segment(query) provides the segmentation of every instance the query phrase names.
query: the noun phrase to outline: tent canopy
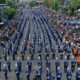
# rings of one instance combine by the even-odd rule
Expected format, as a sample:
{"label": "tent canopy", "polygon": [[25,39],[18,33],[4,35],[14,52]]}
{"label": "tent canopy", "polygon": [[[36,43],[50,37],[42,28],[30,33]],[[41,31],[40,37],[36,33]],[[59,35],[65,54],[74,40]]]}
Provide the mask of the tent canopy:
{"label": "tent canopy", "polygon": [[72,21],[69,23],[73,24],[80,25],[80,21]]}

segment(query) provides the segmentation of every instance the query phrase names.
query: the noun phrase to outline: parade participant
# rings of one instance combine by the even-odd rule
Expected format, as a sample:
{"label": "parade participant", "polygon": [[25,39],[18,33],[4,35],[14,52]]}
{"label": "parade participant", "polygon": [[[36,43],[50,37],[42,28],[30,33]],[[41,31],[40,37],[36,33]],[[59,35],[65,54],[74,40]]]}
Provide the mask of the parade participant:
{"label": "parade participant", "polygon": [[33,48],[33,44],[31,42],[29,48],[29,52],[31,55],[31,59],[33,59],[33,52],[34,54]]}
{"label": "parade participant", "polygon": [[61,80],[62,78],[62,74],[58,66],[58,69],[56,73],[57,77],[57,80]]}
{"label": "parade participant", "polygon": [[52,59],[55,59],[55,53],[52,53]]}
{"label": "parade participant", "polygon": [[23,52],[21,52],[22,61],[23,60],[24,60],[25,53]]}
{"label": "parade participant", "polygon": [[78,68],[78,71],[76,73],[76,80],[80,80],[80,68]]}
{"label": "parade participant", "polygon": [[15,56],[14,49],[12,46],[12,56],[13,60],[15,60]]}
{"label": "parade participant", "polygon": [[17,80],[20,80],[20,72],[19,68],[17,64],[15,64],[15,71]]}
{"label": "parade participant", "polygon": [[63,54],[64,50],[62,45],[58,45],[61,47],[59,47],[60,59],[63,59]]}
{"label": "parade participant", "polygon": [[17,65],[19,69],[20,73],[22,71],[21,69],[22,65],[22,62],[18,56],[18,58]]}
{"label": "parade participant", "polygon": [[1,67],[2,61],[0,56],[0,58],[0,70],[1,72]]}
{"label": "parade participant", "polygon": [[55,77],[51,76],[50,79],[51,80],[55,80]]}
{"label": "parade participant", "polygon": [[38,80],[41,80],[41,73],[40,69],[37,69],[36,73],[37,77]]}
{"label": "parade participant", "polygon": [[71,62],[71,71],[74,72],[75,70],[76,62],[74,58],[74,55],[73,58]]}
{"label": "parade participant", "polygon": [[5,79],[6,80],[8,79],[8,71],[5,63],[3,66],[3,71]]}
{"label": "parade participant", "polygon": [[67,80],[72,80],[72,74],[69,68],[68,69],[66,74]]}
{"label": "parade participant", "polygon": [[3,53],[5,61],[7,60],[7,57],[6,48],[3,48]]}
{"label": "parade participant", "polygon": [[50,68],[48,67],[47,66],[47,71],[46,76],[47,80],[50,80],[51,74]]}
{"label": "parade participant", "polygon": [[43,57],[39,56],[38,57],[39,62],[38,60],[38,66],[40,66],[42,70],[42,58]]}
{"label": "parade participant", "polygon": [[32,60],[31,62],[30,57],[28,57],[27,65],[28,65],[30,73],[32,70]]}
{"label": "parade participant", "polygon": [[55,80],[55,78],[51,75],[52,76],[47,76],[47,80]]}
{"label": "parade participant", "polygon": [[46,60],[46,67],[49,67],[50,68],[51,63],[50,63],[49,59],[47,62]]}
{"label": "parade participant", "polygon": [[8,70],[10,73],[11,69],[11,62],[9,57],[7,57],[7,64]]}
{"label": "parade participant", "polygon": [[47,62],[47,53],[45,53],[45,59]]}
{"label": "parade participant", "polygon": [[28,68],[25,73],[26,75],[26,79],[29,80],[30,80],[30,72]]}
{"label": "parade participant", "polygon": [[57,70],[57,69],[60,65],[60,61],[59,63],[57,56],[56,58],[55,66],[56,68],[56,72]]}
{"label": "parade participant", "polygon": [[67,72],[67,69],[69,64],[66,56],[65,55],[64,66],[64,72]]}

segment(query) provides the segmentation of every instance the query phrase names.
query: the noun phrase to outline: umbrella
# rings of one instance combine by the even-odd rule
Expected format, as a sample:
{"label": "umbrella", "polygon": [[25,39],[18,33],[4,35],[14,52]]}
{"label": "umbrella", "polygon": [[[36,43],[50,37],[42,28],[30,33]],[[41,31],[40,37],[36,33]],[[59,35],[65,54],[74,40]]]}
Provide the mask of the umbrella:
{"label": "umbrella", "polygon": [[80,63],[80,56],[78,56],[76,60],[77,60],[77,63]]}
{"label": "umbrella", "polygon": [[80,21],[72,21],[69,23],[74,24],[80,24]]}

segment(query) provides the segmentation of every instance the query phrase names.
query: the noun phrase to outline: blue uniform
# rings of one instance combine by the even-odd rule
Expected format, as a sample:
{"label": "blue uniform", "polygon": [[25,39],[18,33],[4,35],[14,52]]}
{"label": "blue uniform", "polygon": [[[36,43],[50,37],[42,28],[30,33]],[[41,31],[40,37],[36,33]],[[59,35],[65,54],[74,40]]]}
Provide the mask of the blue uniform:
{"label": "blue uniform", "polygon": [[51,63],[49,62],[51,61],[46,61],[46,66],[50,68]]}
{"label": "blue uniform", "polygon": [[28,70],[27,69],[25,73],[26,75],[26,79],[29,80],[30,80],[30,71]]}
{"label": "blue uniform", "polygon": [[38,61],[38,65],[41,66],[42,66],[42,61]]}
{"label": "blue uniform", "polygon": [[66,72],[69,64],[67,60],[65,60],[64,63],[64,71]]}
{"label": "blue uniform", "polygon": [[30,60],[29,59],[27,63],[30,73],[32,69],[32,61]]}
{"label": "blue uniform", "polygon": [[58,62],[55,62],[56,71],[56,73],[59,66],[60,66],[60,62],[56,61]]}
{"label": "blue uniform", "polygon": [[1,72],[1,67],[2,61],[0,57],[0,70]]}
{"label": "blue uniform", "polygon": [[71,61],[71,71],[73,72],[75,69],[76,61],[72,60],[74,61]]}
{"label": "blue uniform", "polygon": [[23,63],[19,60],[18,59],[17,65],[19,69],[20,73],[21,71],[21,65]]}
{"label": "blue uniform", "polygon": [[68,80],[72,80],[72,75],[71,71],[67,71],[66,75],[67,79]]}
{"label": "blue uniform", "polygon": [[80,80],[80,70],[78,70],[76,74],[76,80]]}
{"label": "blue uniform", "polygon": [[7,60],[8,71],[11,71],[11,66],[10,68],[11,64],[11,61],[9,60]]}
{"label": "blue uniform", "polygon": [[18,66],[15,70],[16,75],[17,79],[18,80],[20,80],[20,72]]}
{"label": "blue uniform", "polygon": [[57,80],[61,80],[62,76],[62,73],[59,71],[57,71]]}
{"label": "blue uniform", "polygon": [[7,56],[5,55],[7,55],[6,50],[6,48],[3,48],[3,53],[5,60],[7,60]]}
{"label": "blue uniform", "polygon": [[39,68],[36,73],[37,75],[37,79],[40,80],[41,80],[41,72]]}
{"label": "blue uniform", "polygon": [[7,74],[8,76],[8,71],[6,67],[5,68],[4,66],[3,71],[5,78],[5,80],[9,78],[8,77]]}

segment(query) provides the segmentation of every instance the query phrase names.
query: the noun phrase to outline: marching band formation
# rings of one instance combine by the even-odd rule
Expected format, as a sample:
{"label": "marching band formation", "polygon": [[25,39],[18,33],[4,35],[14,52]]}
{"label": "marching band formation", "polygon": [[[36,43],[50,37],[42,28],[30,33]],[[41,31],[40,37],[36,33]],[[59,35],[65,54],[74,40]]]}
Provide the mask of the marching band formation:
{"label": "marching band formation", "polygon": [[[12,80],[8,78],[11,76],[7,75],[12,72],[14,72],[17,80],[24,80],[22,79],[21,78],[21,74],[24,73],[25,73],[25,80],[80,80],[80,68],[75,59],[74,55],[72,54],[72,50],[75,46],[70,43],[66,41],[63,41],[63,39],[60,31],[50,23],[47,17],[48,16],[45,16],[41,10],[33,9],[24,9],[22,13],[22,10],[19,11],[19,16],[16,21],[16,28],[13,34],[9,37],[5,38],[5,44],[1,43],[2,51],[0,59],[0,75],[2,71],[6,80]],[[33,64],[34,62],[37,66],[37,69],[36,67],[34,75],[32,75],[33,69],[35,65]],[[24,65],[22,65],[25,60],[26,68],[24,69],[23,68]],[[15,61],[15,65],[12,66],[13,62],[14,61]],[[75,79],[73,79],[74,74],[75,72]],[[4,59],[6,63],[3,63],[3,61]],[[65,76],[67,77],[63,78],[65,74]],[[15,67],[14,71],[13,68],[13,67]],[[36,59],[37,61],[37,62],[35,61]],[[15,80],[15,78],[13,79],[14,80]],[[26,70],[24,71],[22,70]],[[46,75],[43,75],[44,74]]]}

